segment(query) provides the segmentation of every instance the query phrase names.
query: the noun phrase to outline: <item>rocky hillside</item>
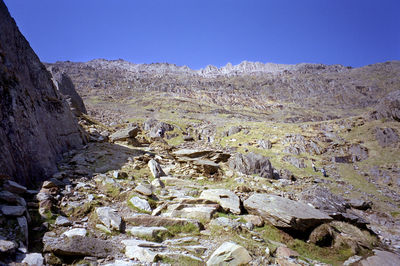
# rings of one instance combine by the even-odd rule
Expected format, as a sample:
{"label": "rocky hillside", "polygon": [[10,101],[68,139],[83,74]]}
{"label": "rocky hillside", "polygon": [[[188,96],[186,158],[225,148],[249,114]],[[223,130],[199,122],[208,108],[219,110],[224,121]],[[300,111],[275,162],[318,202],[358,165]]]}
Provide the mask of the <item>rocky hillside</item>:
{"label": "rocky hillside", "polygon": [[[400,70],[400,62],[395,61],[353,69],[339,65],[329,66],[312,64],[284,65],[243,62],[236,66],[228,65],[221,68],[211,66],[198,70],[167,64],[138,65],[122,61],[95,60],[85,63],[60,62],[43,66],[17,29],[4,4],[0,1],[0,103],[1,108],[0,149],[0,183],[0,265],[188,265],[400,265]],[[87,133],[81,137],[80,127]],[[26,185],[36,185],[34,191]],[[86,137],[89,142],[81,146]]]}
{"label": "rocky hillside", "polygon": [[57,91],[52,81],[51,76],[19,31],[14,21],[9,14],[5,5],[1,0],[0,5],[0,130],[0,172],[2,176],[7,175],[19,183],[33,187],[58,170],[55,163],[62,158],[61,154],[71,149],[80,148],[83,143],[82,134],[75,119],[62,95]]}
{"label": "rocky hillside", "polygon": [[237,115],[244,112],[244,108],[257,112],[262,120],[289,121],[318,121],[341,117],[346,117],[360,113],[360,109],[371,107],[387,94],[400,87],[400,79],[398,74],[400,70],[400,62],[396,61],[366,66],[359,68],[353,68],[336,65],[307,64],[289,65],[268,64],[244,62],[236,66],[228,65],[221,68],[210,66],[197,71],[169,64],[133,64],[122,60],[110,61],[99,59],[85,63],[59,62],[53,64],[69,75],[76,86],[79,93],[85,97],[89,103],[108,98],[126,104],[123,108],[129,110],[129,106],[133,101],[142,105],[146,105],[150,93],[161,93],[160,97],[174,100],[178,97],[208,106],[218,106],[214,112],[220,113],[233,112]]}

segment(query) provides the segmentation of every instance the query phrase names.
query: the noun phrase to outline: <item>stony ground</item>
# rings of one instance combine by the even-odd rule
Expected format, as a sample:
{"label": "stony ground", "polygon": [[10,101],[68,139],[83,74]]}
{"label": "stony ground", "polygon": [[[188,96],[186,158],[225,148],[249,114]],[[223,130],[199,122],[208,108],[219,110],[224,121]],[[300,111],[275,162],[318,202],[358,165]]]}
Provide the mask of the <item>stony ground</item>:
{"label": "stony ground", "polygon": [[[365,163],[372,164],[377,159],[371,146],[379,142],[375,132],[369,132],[370,128],[381,128],[383,121],[369,121],[362,117],[326,122],[294,124],[262,124],[228,125],[217,129],[201,124],[185,127],[151,119],[139,124],[127,123],[109,127],[84,116],[79,123],[87,130],[89,142],[84,149],[68,152],[59,166],[59,172],[42,184],[38,191],[30,191],[2,177],[1,206],[1,235],[8,237],[0,242],[2,262],[21,261],[31,264],[147,265],[155,262],[167,265],[219,265],[223,263],[230,265],[311,265],[364,263],[400,262],[400,223],[398,219],[398,181],[394,170],[399,168],[396,150],[391,148],[385,164],[368,172]],[[166,130],[165,136],[160,137],[156,134],[161,127]],[[373,171],[387,171],[385,178]],[[390,127],[399,130],[397,122],[393,122]],[[327,172],[326,178],[320,171],[323,166]],[[398,145],[396,141],[391,143],[386,140],[385,145]],[[342,175],[343,167],[351,176]],[[354,135],[364,140],[358,142]],[[317,171],[311,168],[313,161]]]}

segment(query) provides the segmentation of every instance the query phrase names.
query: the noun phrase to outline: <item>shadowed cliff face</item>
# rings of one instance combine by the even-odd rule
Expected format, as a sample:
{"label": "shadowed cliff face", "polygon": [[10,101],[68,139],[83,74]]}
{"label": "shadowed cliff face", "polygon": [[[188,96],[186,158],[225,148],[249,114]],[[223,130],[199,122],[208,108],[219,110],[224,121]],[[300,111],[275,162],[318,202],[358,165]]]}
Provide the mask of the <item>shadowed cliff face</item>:
{"label": "shadowed cliff face", "polygon": [[55,88],[51,80],[51,76],[20,32],[15,22],[11,17],[4,3],[0,0],[0,152],[0,174],[5,174],[22,184],[33,186],[38,182],[56,171],[56,162],[60,159],[63,152],[80,147],[83,141],[79,127],[66,102]]}

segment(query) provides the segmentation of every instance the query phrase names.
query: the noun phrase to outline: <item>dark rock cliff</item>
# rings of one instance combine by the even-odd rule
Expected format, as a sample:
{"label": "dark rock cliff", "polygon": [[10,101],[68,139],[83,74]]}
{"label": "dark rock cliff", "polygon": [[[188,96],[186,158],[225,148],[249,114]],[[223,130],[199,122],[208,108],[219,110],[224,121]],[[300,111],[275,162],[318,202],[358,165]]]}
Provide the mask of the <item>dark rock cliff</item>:
{"label": "dark rock cliff", "polygon": [[27,41],[20,32],[3,1],[0,1],[0,174],[8,175],[16,181],[24,185],[33,186],[56,171],[56,163],[61,157],[62,153],[72,149],[81,147],[83,143],[81,131],[63,96],[57,91],[52,81],[51,76],[32,49]]}

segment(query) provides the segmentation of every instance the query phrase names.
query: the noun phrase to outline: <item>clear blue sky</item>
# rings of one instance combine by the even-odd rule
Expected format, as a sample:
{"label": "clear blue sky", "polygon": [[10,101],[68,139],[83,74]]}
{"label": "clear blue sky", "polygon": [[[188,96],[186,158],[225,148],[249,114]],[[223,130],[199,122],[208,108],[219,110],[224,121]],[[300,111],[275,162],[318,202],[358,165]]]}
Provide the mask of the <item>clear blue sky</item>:
{"label": "clear blue sky", "polygon": [[222,66],[229,62],[237,64],[244,60],[292,64],[304,62],[348,65],[357,67],[373,63],[391,60],[400,60],[400,0],[193,0],[4,0],[21,30],[43,62],[54,62],[59,60],[86,61],[97,58],[122,59],[136,63],[169,62],[197,69],[210,64]]}

